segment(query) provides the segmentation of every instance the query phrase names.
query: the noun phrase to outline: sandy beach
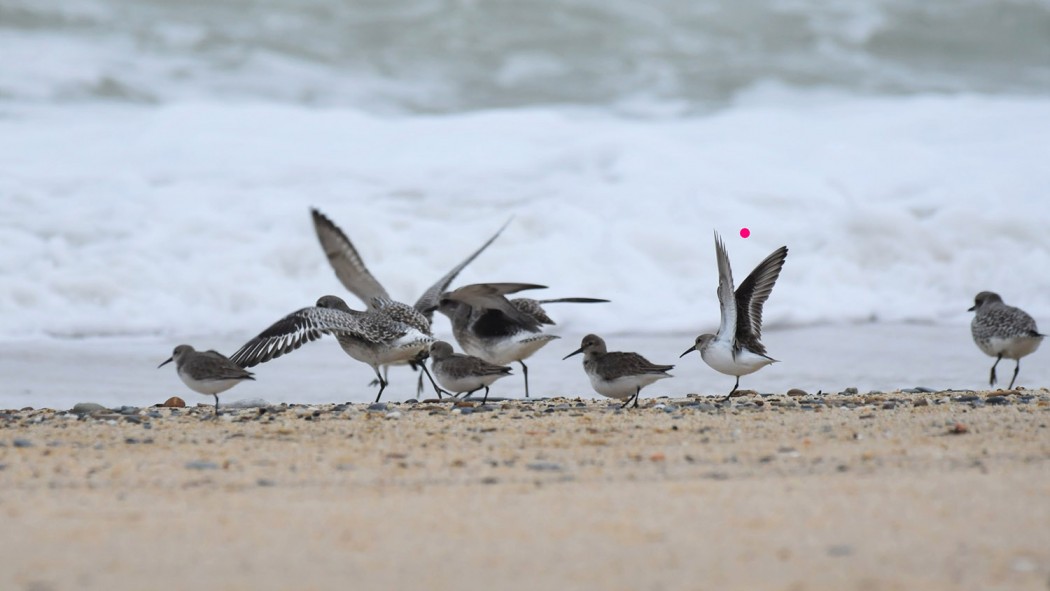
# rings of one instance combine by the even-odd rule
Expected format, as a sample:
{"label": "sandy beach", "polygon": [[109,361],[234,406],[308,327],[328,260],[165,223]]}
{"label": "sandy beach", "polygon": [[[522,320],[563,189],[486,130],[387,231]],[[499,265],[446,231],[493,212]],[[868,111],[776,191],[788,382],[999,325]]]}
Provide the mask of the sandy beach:
{"label": "sandy beach", "polygon": [[1050,391],[975,392],[741,396],[721,405],[705,398],[644,399],[641,409],[621,412],[615,402],[558,398],[453,404],[448,402],[282,406],[229,410],[213,421],[211,407],[70,411],[16,410],[0,412],[0,502],[5,520],[0,588],[33,591],[76,589],[624,589],[1046,589],[1050,577]]}

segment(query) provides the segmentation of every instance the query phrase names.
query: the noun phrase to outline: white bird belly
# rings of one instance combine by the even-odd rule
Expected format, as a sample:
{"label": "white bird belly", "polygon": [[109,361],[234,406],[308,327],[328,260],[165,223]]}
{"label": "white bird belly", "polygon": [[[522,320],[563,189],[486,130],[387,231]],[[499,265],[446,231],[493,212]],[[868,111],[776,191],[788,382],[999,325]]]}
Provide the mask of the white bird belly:
{"label": "white bird belly", "polygon": [[596,374],[588,374],[593,388],[597,393],[610,398],[625,400],[635,395],[638,389],[646,386],[660,379],[672,376],[661,374],[647,374],[621,377],[606,381]]}
{"label": "white bird belly", "polygon": [[701,352],[702,358],[710,367],[721,373],[738,377],[753,373],[775,361],[771,358],[755,354],[746,349],[739,351],[734,358],[731,345],[718,343],[714,343]]}
{"label": "white bird belly", "polygon": [[987,354],[994,357],[1001,354],[1005,358],[1017,360],[1037,350],[1041,343],[1043,337],[1016,337],[1008,338],[992,337],[988,342],[988,347],[981,346],[982,350]]}

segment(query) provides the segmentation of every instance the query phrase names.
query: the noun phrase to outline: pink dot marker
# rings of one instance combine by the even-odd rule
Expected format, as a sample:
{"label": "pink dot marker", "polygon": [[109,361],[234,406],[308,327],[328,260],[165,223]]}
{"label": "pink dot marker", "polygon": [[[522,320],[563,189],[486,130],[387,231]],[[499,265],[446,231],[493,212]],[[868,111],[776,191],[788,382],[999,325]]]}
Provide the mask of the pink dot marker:
{"label": "pink dot marker", "polygon": [[751,233],[749,229],[745,227],[740,230],[740,236],[745,239],[749,237]]}

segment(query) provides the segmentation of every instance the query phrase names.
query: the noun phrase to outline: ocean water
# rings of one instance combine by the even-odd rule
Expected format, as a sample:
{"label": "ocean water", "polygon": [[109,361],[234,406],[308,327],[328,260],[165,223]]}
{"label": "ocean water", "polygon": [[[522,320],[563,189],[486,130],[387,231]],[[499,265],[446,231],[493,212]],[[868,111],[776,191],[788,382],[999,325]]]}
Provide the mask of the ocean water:
{"label": "ocean water", "polygon": [[[461,275],[460,281],[523,281],[548,285],[543,297],[585,296],[610,298],[610,304],[552,309],[563,334],[693,335],[718,327],[713,231],[725,237],[738,283],[765,255],[785,243],[791,252],[764,313],[772,332],[883,323],[940,326],[966,343],[967,309],[978,290],[993,290],[1050,326],[1050,1],[1018,0],[820,2],[805,0],[741,3],[679,0],[643,6],[627,0],[337,2],[333,0],[198,3],[169,0],[0,0],[0,341],[48,346],[142,339],[162,346],[159,362],[177,342],[231,348],[281,316],[328,293],[344,295],[313,235],[308,208],[319,207],[351,236],[370,268],[393,296],[410,302],[509,219],[506,232]],[[847,383],[847,369],[831,365],[831,381]]]}

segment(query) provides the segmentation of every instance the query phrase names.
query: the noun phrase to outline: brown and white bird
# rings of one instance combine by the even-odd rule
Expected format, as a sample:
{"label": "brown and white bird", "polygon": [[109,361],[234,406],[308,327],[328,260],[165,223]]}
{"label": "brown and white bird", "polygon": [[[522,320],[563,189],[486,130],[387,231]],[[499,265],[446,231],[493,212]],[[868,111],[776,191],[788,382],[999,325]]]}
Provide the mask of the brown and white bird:
{"label": "brown and white bird", "polygon": [[524,361],[551,341],[561,337],[542,332],[543,325],[555,325],[541,305],[555,303],[604,303],[609,301],[603,299],[576,297],[537,300],[528,298],[507,299],[507,295],[526,290],[547,288],[541,285],[522,283],[487,283],[467,285],[443,294],[436,309],[450,318],[454,336],[464,352],[496,365],[504,365],[514,362],[521,364],[525,385],[525,396],[529,398],[528,369]]}
{"label": "brown and white bird", "polygon": [[607,397],[625,401],[621,408],[625,408],[633,400],[636,409],[641,388],[661,379],[672,377],[668,372],[675,366],[654,364],[635,352],[608,352],[605,341],[597,335],[589,334],[582,339],[581,347],[563,358],[564,360],[580,353],[584,354],[583,367],[595,391]]}
{"label": "brown and white bird", "polygon": [[512,368],[489,363],[478,357],[456,353],[448,342],[438,340],[430,346],[431,368],[436,379],[444,389],[456,394],[467,392],[465,399],[481,388],[485,389],[483,404],[487,401],[490,385],[497,380],[511,374]]}
{"label": "brown and white bird", "polygon": [[777,361],[766,354],[765,346],[760,342],[762,325],[762,312],[764,304],[770,295],[786,260],[788,250],[786,246],[780,247],[764,259],[747,277],[735,291],[731,267],[725,245],[716,232],[715,237],[716,255],[719,278],[717,293],[721,310],[721,322],[717,334],[702,334],[696,338],[694,345],[681,354],[680,358],[695,350],[699,352],[705,363],[718,372],[736,377],[735,386],[724,399],[728,399],[738,389],[741,376],[750,374]]}
{"label": "brown and white bird", "polygon": [[196,351],[192,346],[183,344],[175,347],[172,356],[160,364],[157,369],[174,361],[178,376],[189,388],[203,395],[212,395],[215,399],[215,415],[219,414],[219,394],[246,380],[254,380],[253,374],[221,354],[213,350],[203,351]]}

